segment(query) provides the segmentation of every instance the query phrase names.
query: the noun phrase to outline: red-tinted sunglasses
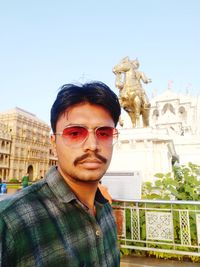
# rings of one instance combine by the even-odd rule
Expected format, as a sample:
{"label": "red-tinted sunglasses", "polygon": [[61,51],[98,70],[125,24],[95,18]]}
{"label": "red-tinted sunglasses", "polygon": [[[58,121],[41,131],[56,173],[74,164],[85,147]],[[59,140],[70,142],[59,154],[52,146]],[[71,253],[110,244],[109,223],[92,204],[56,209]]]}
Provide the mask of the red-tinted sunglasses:
{"label": "red-tinted sunglasses", "polygon": [[117,140],[118,135],[118,131],[115,127],[105,126],[97,127],[93,129],[88,128],[85,126],[75,125],[71,125],[64,128],[62,132],[56,132],[55,135],[61,135],[66,145],[76,147],[74,146],[79,146],[83,143],[85,142],[88,137],[90,132],[94,132],[97,142],[103,145],[108,146],[112,146]]}

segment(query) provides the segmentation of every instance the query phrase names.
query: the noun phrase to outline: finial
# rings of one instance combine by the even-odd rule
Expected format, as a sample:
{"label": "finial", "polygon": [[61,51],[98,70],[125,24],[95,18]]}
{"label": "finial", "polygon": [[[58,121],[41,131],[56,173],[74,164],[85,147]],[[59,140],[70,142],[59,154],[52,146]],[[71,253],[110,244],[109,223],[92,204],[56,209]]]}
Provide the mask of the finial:
{"label": "finial", "polygon": [[172,90],[172,86],[173,82],[171,79],[169,82],[168,80],[168,90],[172,91],[170,90]]}

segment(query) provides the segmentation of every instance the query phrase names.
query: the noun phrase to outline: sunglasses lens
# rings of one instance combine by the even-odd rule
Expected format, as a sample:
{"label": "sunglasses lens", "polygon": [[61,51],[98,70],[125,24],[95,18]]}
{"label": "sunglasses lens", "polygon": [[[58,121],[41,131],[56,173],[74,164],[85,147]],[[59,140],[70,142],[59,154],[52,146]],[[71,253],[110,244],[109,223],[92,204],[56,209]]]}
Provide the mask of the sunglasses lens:
{"label": "sunglasses lens", "polygon": [[116,137],[117,137],[117,130],[115,128],[109,127],[99,127],[98,129],[97,127],[96,133],[97,139],[101,142],[108,143],[112,144],[113,142],[113,138]]}
{"label": "sunglasses lens", "polygon": [[62,134],[67,144],[72,144],[72,145],[74,144],[83,142],[87,137],[88,133],[88,130],[86,128],[78,126],[71,126],[73,127],[68,127],[63,130],[63,134]]}

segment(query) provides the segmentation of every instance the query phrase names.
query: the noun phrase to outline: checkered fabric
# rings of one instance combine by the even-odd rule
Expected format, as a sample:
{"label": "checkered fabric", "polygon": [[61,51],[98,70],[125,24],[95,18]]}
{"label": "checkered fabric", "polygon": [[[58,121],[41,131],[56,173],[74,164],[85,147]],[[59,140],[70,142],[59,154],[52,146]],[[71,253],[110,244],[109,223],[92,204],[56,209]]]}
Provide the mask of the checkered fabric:
{"label": "checkered fabric", "polygon": [[44,179],[22,190],[8,199],[0,201],[0,267],[29,267],[33,266],[42,267],[77,267],[81,266],[90,267],[116,267],[120,266],[120,259],[117,238],[116,226],[111,206],[98,189],[95,197],[96,217],[92,216],[87,209],[83,206],[70,189],[54,165],[49,171]]}

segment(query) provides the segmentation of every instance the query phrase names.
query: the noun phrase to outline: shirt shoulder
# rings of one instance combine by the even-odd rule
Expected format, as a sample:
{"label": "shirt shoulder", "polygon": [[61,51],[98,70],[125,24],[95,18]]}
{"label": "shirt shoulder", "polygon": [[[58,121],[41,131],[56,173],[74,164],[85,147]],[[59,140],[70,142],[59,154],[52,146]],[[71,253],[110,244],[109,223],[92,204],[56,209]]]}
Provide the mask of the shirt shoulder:
{"label": "shirt shoulder", "polygon": [[57,174],[56,168],[53,165],[53,167],[49,169],[49,170],[43,179],[39,181],[34,183],[30,186],[29,186],[10,196],[5,198],[4,200],[0,201],[0,214],[8,212],[8,211],[13,209],[20,203],[26,202],[30,200],[34,202],[34,198],[42,197],[46,197],[50,192],[49,184],[52,185],[47,181],[50,179],[54,180],[55,173]]}
{"label": "shirt shoulder", "polygon": [[26,188],[25,188],[18,192],[12,195],[7,197],[1,201],[0,202],[0,211],[1,217],[5,214],[12,210],[14,210],[16,206],[17,207],[20,202],[21,204],[26,202],[31,198],[37,198],[38,194],[39,191],[42,190],[43,187],[45,187],[46,181],[44,180],[41,181],[37,182],[30,186]]}

